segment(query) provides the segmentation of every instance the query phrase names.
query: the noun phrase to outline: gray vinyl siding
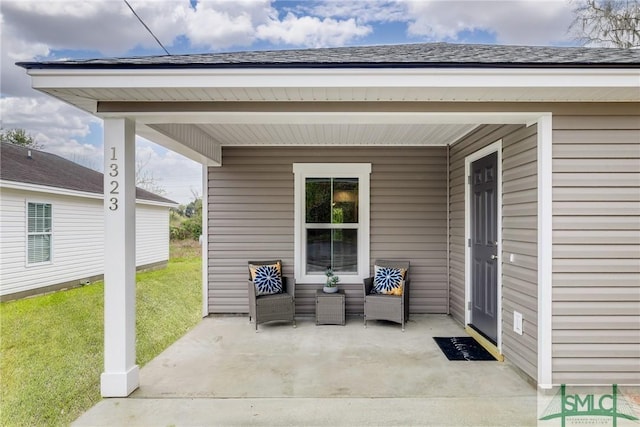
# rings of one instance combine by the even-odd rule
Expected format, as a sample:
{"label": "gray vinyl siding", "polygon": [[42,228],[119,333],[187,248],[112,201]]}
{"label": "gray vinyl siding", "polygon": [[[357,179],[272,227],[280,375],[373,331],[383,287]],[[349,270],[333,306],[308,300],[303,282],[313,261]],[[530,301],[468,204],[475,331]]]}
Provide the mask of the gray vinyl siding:
{"label": "gray vinyl siding", "polygon": [[[503,179],[502,270],[502,317],[503,321],[502,342],[502,351],[506,358],[517,366],[532,378],[537,379],[538,333],[538,249],[537,240],[538,218],[537,189],[538,185],[537,140],[537,126],[523,127],[503,137],[503,150],[502,175]],[[513,314],[515,310],[523,314],[523,335],[516,334],[513,330]],[[512,253],[514,257],[514,262],[508,261]]]}
{"label": "gray vinyl siding", "polygon": [[[223,152],[223,166],[208,168],[208,230],[209,252],[208,308],[210,313],[248,313],[248,304],[246,286],[248,259],[283,259],[284,274],[293,278],[294,246],[294,188],[293,163],[312,163],[335,162],[372,163],[370,207],[370,257],[372,265],[376,259],[405,259],[411,262],[411,313],[446,313],[448,308],[446,260],[447,237],[446,232],[447,207],[446,147],[351,148],[339,147],[224,147]],[[298,315],[315,315],[314,294],[320,285],[297,284],[296,289],[296,310]],[[360,285],[340,285],[347,293],[346,306],[347,314],[356,315],[363,313],[363,299]]]}
{"label": "gray vinyl siding", "polygon": [[555,116],[553,123],[553,285],[553,383],[640,384],[640,116]]}
{"label": "gray vinyl siding", "polygon": [[[519,125],[487,125],[478,128],[450,148],[450,306],[451,314],[462,324],[465,319],[465,242],[464,235],[465,213],[465,158],[480,149],[502,139],[502,255],[502,316],[503,320],[502,339],[502,354],[533,379],[537,378],[537,170],[537,135],[535,126],[527,127]],[[512,331],[513,310],[523,313],[524,333],[521,337]],[[506,262],[510,254],[514,254],[514,263]]]}

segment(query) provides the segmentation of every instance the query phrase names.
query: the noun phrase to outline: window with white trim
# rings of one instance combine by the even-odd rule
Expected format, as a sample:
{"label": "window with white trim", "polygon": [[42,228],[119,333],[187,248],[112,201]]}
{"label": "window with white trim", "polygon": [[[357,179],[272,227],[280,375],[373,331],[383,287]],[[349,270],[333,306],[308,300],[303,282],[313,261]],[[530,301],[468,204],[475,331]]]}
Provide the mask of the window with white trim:
{"label": "window with white trim", "polygon": [[51,204],[45,203],[37,203],[29,202],[27,205],[27,264],[37,264],[51,261],[52,223],[52,208]]}
{"label": "window with white trim", "polygon": [[305,164],[300,163],[292,165],[295,176],[295,266],[296,280],[300,283],[324,283],[326,269],[330,268],[341,278],[340,283],[359,283],[363,278],[368,276],[369,264],[369,178],[371,170],[371,164]]}

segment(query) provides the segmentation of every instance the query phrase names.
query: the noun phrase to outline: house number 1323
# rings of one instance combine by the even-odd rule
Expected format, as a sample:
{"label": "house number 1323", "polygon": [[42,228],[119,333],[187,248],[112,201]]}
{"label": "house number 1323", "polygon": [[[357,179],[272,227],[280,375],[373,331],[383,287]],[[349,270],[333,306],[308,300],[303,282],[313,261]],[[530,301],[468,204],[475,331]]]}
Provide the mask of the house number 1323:
{"label": "house number 1323", "polygon": [[111,155],[108,174],[112,179],[109,184],[109,210],[114,211],[118,209],[119,205],[119,181],[117,178],[119,175],[116,153],[116,147],[111,147]]}

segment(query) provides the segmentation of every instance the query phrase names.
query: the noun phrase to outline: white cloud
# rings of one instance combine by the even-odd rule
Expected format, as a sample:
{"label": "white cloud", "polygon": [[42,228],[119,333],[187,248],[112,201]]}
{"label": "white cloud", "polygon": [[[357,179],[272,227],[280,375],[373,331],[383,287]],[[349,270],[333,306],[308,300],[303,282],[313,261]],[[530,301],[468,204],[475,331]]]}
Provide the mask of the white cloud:
{"label": "white cloud", "polygon": [[360,25],[392,22],[406,23],[406,35],[418,40],[429,41],[462,41],[462,33],[477,30],[496,35],[497,43],[545,45],[570,41],[567,29],[573,17],[571,0],[392,0],[386,1],[364,0],[342,2],[334,1],[302,3],[296,10],[323,17],[340,18],[354,17]]}
{"label": "white cloud", "polygon": [[194,194],[202,196],[202,166],[175,152],[163,149],[151,142],[143,138],[138,137],[136,140],[136,160],[144,165],[143,168],[148,175],[153,177],[159,187],[163,188],[167,193],[163,196],[182,204],[186,204],[193,200]]}
{"label": "white cloud", "polygon": [[281,43],[314,47],[339,46],[358,38],[366,36],[372,32],[372,27],[358,25],[355,19],[337,20],[330,18],[321,19],[309,16],[298,17],[290,13],[282,20],[273,20],[268,23],[257,28],[257,37],[275,43]]}
{"label": "white cloud", "polygon": [[[159,39],[170,50],[180,35],[187,37],[193,46],[206,48],[214,51],[234,46],[248,46],[258,39],[268,40],[275,43],[295,44],[305,46],[322,46],[343,43],[371,32],[370,28],[357,25],[354,19],[320,19],[308,16],[299,16],[289,13],[281,20],[270,0],[238,0],[234,1],[202,0],[193,8],[188,0],[130,0],[130,4]],[[30,48],[18,50],[25,53],[19,60],[26,60],[37,57],[47,57],[49,50],[67,49],[72,50],[95,51],[108,56],[123,55],[138,46],[149,49],[159,49],[157,43],[138,21],[126,5],[121,0],[93,1],[87,0],[45,1],[3,0],[2,14],[4,19],[3,36],[8,35],[14,42],[19,40],[23,45],[28,44]],[[37,52],[30,47],[41,45]]]}
{"label": "white cloud", "polygon": [[7,97],[0,99],[0,108],[3,112],[2,126],[6,128],[23,128],[34,136],[39,142],[53,144],[69,139],[86,137],[90,132],[90,123],[101,123],[99,119],[68,105],[44,96],[36,96],[34,97]]}
{"label": "white cloud", "polygon": [[[123,54],[136,46],[151,48],[157,47],[156,42],[131,12],[124,2],[118,0],[96,1],[25,1],[3,0],[2,14],[7,25],[2,32],[18,35],[20,39],[30,43],[46,43],[52,49],[90,50],[97,51],[107,55]],[[171,44],[176,37],[183,32],[184,11],[190,8],[188,0],[170,1],[139,1],[131,0],[130,3],[136,11],[159,36],[164,43]]]}
{"label": "white cloud", "polygon": [[224,49],[233,46],[248,46],[257,41],[263,40],[275,44],[283,44],[310,47],[320,47],[340,45],[371,33],[371,27],[358,25],[354,18],[343,19],[321,18],[313,16],[300,16],[290,10],[282,19],[270,0],[244,1],[211,1],[201,0],[195,8],[187,12],[186,35],[195,46],[204,46],[214,50]]}
{"label": "white cloud", "polygon": [[102,149],[83,141],[90,133],[90,124],[100,124],[101,120],[54,99],[43,96],[36,96],[32,97],[5,97],[0,99],[0,111],[2,111],[2,127],[7,129],[22,128],[40,144],[44,146],[45,151],[60,155],[71,160],[89,167],[100,170],[102,166]]}
{"label": "white cloud", "polygon": [[495,34],[498,43],[507,44],[544,45],[566,41],[567,37],[566,31],[572,19],[572,10],[568,2],[563,0],[506,0],[478,1],[470,0],[448,1],[421,1],[409,0],[405,2],[409,19],[408,34],[412,36],[422,36],[429,40],[458,40],[461,32],[479,30]]}
{"label": "white cloud", "polygon": [[335,1],[331,1],[312,3],[302,3],[299,8],[300,11],[321,17],[344,18],[355,18],[358,23],[365,24],[369,23],[400,22],[408,20],[407,9],[404,3],[394,0],[390,1],[374,0],[361,0],[357,1],[347,1],[343,2]]}
{"label": "white cloud", "polygon": [[[417,40],[440,41],[459,41],[463,31],[481,30],[494,34],[500,44],[547,44],[566,39],[566,30],[572,18],[571,5],[563,0],[462,1],[450,0],[387,0],[288,2],[275,3],[271,0],[199,0],[195,8],[186,0],[128,0],[136,11],[170,51],[186,44],[188,49],[215,51],[235,46],[246,47],[258,42],[292,46],[317,47],[345,45],[375,35],[376,23],[406,24],[407,34]],[[3,128],[24,128],[50,151],[98,169],[102,168],[102,135],[91,134],[91,125],[102,124],[99,119],[31,89],[30,79],[24,70],[14,65],[15,61],[47,60],[62,55],[76,58],[80,55],[101,56],[125,55],[141,47],[150,51],[161,52],[156,42],[121,0],[0,0],[1,47],[0,52],[0,116]],[[185,196],[178,196],[180,190],[190,197],[190,186],[200,187],[199,166],[178,155],[151,145],[143,145],[154,153],[149,163],[155,176],[162,176],[171,197],[183,203]],[[191,175],[191,185],[180,178]]]}
{"label": "white cloud", "polygon": [[236,45],[250,45],[254,40],[255,26],[267,20],[272,11],[268,3],[264,1],[256,2],[209,2],[199,2],[196,9],[188,12],[187,17],[186,34],[195,46],[205,46],[211,49],[216,50]]}
{"label": "white cloud", "polygon": [[[96,170],[103,171],[102,120],[48,97],[40,96],[31,98],[27,97],[6,97],[0,99],[0,111],[4,111],[2,125],[5,129],[22,128],[39,143],[44,146],[43,150],[63,157]],[[157,179],[159,185],[167,191],[166,197],[181,203],[188,203],[192,197],[192,189],[202,195],[201,182],[201,166],[187,158],[162,148],[153,143],[142,138],[136,138],[136,158],[147,162],[145,169]],[[90,125],[96,125],[98,144],[91,144],[84,141],[91,131]]]}
{"label": "white cloud", "polygon": [[4,14],[0,14],[1,33],[0,42],[0,77],[1,93],[4,95],[33,95],[33,91],[30,86],[30,81],[24,70],[14,65],[15,62],[32,60],[34,58],[40,56],[46,56],[50,53],[49,45],[44,42],[30,42],[22,38],[12,30]]}
{"label": "white cloud", "polygon": [[[0,115],[4,129],[23,128],[44,146],[45,150],[98,170],[103,170],[102,133],[91,135],[91,125],[97,125],[97,132],[101,132],[102,124],[101,120],[66,104],[36,92],[30,86],[30,79],[24,70],[14,65],[15,61],[47,60],[53,50],[69,50],[98,51],[104,54],[123,54],[136,46],[155,47],[155,42],[122,1],[4,1],[0,17],[2,24],[2,46]],[[170,44],[183,28],[190,8],[188,0],[172,1],[140,1],[130,0],[131,4],[152,28],[157,28],[156,35]],[[167,154],[165,149],[165,154],[155,156],[149,168],[155,176],[170,176],[167,185],[168,197],[178,201],[188,201],[191,196],[190,186],[200,187],[199,165],[179,155]],[[193,170],[195,166],[196,173],[181,173],[176,171]],[[86,142],[90,135],[93,143]]]}

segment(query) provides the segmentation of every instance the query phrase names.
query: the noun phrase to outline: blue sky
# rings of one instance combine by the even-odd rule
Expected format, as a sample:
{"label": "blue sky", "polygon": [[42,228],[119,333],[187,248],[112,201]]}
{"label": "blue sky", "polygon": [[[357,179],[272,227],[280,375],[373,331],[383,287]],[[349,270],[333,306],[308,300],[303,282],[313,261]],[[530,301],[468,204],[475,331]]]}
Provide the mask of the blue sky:
{"label": "blue sky", "polygon": [[[574,46],[574,40],[567,30],[573,17],[572,11],[582,0],[369,0],[333,1],[207,0],[128,0],[131,5],[172,54],[231,51],[428,42]],[[3,129],[24,128],[51,152],[97,169],[102,167],[102,120],[32,90],[27,74],[13,63],[21,61],[165,54],[122,0],[2,0],[0,5],[1,23],[1,87],[0,110]],[[185,204],[201,191],[201,166],[144,139],[138,138],[136,151],[139,159],[167,192],[165,196]]]}

